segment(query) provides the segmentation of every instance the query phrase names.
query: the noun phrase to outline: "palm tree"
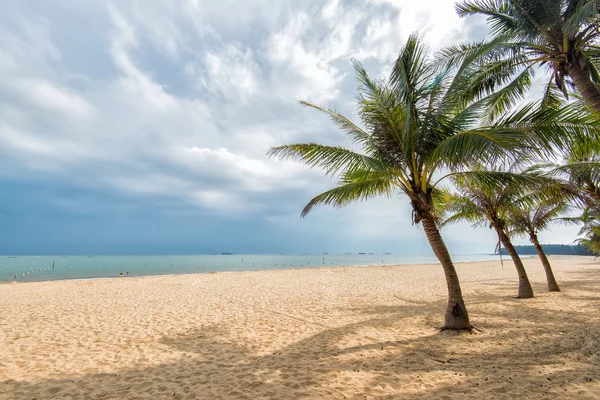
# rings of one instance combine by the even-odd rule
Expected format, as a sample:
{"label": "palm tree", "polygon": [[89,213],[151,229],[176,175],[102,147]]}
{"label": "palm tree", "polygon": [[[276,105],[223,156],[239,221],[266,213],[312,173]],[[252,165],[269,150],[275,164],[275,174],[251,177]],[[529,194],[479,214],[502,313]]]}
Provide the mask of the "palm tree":
{"label": "palm tree", "polygon": [[[504,115],[491,125],[481,126],[484,98],[469,98],[463,94],[476,68],[463,67],[459,76],[449,65],[436,69],[416,35],[412,35],[401,51],[387,80],[373,80],[359,62],[353,63],[360,83],[357,104],[362,127],[337,112],[305,102],[303,104],[326,114],[362,152],[355,151],[343,147],[309,143],[290,144],[272,148],[268,155],[303,162],[311,167],[322,167],[328,175],[338,177],[338,186],[313,198],[301,212],[304,217],[318,204],[328,204],[339,207],[380,195],[390,196],[397,191],[410,199],[413,211],[413,222],[422,225],[434,253],[443,267],[448,289],[448,300],[443,328],[462,330],[471,328],[458,277],[449,253],[438,229],[433,199],[438,184],[444,177],[437,180],[439,171],[450,171],[451,175],[482,159],[492,162],[503,157],[516,158],[543,142],[551,142],[558,145],[566,135],[585,132],[595,129],[565,108],[558,110],[544,110],[541,114],[529,107]],[[472,173],[482,177],[495,173],[476,171]]]}
{"label": "palm tree", "polygon": [[534,296],[532,287],[523,264],[508,235],[507,210],[520,196],[517,185],[508,183],[496,182],[485,182],[474,176],[464,175],[453,178],[453,182],[460,193],[447,191],[441,195],[442,214],[445,218],[442,224],[443,226],[460,221],[472,222],[474,226],[481,226],[488,225],[496,231],[499,241],[510,255],[517,270],[519,279],[518,298],[530,298]]}
{"label": "palm tree", "polygon": [[[484,58],[487,65],[483,70],[491,73],[503,75],[506,83],[508,75],[519,75],[511,85],[521,86],[521,95],[525,86],[529,86],[534,67],[540,65],[550,67],[550,78],[546,89],[545,100],[549,99],[553,83],[568,97],[567,83],[572,84],[582,96],[588,106],[600,112],[600,75],[596,65],[600,58],[600,47],[598,41],[600,37],[600,0],[466,0],[457,4],[456,8],[459,16],[484,15],[490,24],[493,37],[492,41],[455,46],[446,50],[446,56],[459,58],[476,53]],[[565,81],[566,76],[571,78],[572,82]]]}
{"label": "palm tree", "polygon": [[569,208],[566,202],[560,200],[556,201],[549,199],[536,199],[533,204],[524,204],[527,202],[515,202],[507,205],[508,223],[511,236],[528,236],[531,242],[534,246],[543,265],[547,279],[548,289],[551,292],[560,290],[547,257],[539,241],[537,236],[539,232],[548,228],[551,224],[559,219]]}
{"label": "palm tree", "polygon": [[590,251],[598,256],[600,255],[600,213],[596,210],[586,209],[580,217],[578,218],[579,222],[583,223],[583,226],[579,232],[579,234],[584,236],[578,239],[574,242],[580,245],[586,246]]}

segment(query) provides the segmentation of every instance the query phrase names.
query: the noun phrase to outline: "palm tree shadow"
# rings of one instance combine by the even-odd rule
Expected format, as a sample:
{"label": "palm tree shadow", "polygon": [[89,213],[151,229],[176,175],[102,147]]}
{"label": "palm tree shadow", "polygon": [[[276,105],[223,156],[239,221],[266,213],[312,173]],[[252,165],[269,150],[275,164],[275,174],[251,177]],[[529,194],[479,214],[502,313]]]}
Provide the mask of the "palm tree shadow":
{"label": "palm tree shadow", "polygon": [[[39,382],[5,381],[3,386],[14,399],[25,398],[73,397],[90,398],[133,398],[149,395],[168,396],[172,398],[292,398],[317,394],[329,398],[344,398],[345,379],[355,380],[352,376],[361,373],[377,374],[387,369],[389,373],[420,353],[414,350],[423,344],[434,342],[443,347],[445,340],[455,335],[447,332],[441,333],[432,327],[423,327],[429,334],[400,340],[379,342],[376,337],[365,335],[363,331],[383,330],[400,321],[409,324],[412,316],[422,314],[424,305],[396,307],[390,315],[384,308],[363,310],[374,317],[357,322],[321,330],[316,334],[264,354],[242,343],[231,340],[232,332],[221,326],[216,325],[190,331],[183,335],[163,337],[160,343],[183,355],[178,362],[123,370],[118,373],[89,374],[74,378],[50,379]],[[382,352],[389,355],[382,366],[378,361]],[[420,362],[422,366],[433,350],[429,349]],[[406,358],[401,354],[410,347],[414,349],[407,352]],[[433,367],[440,362],[433,361]]]}
{"label": "palm tree shadow", "polygon": [[[202,399],[233,398],[237,399],[318,397],[335,399],[363,397],[385,399],[429,397],[466,394],[476,398],[502,397],[504,393],[521,396],[545,392],[575,397],[577,386],[581,399],[600,393],[599,340],[590,342],[589,338],[600,338],[600,319],[590,320],[590,313],[545,308],[534,302],[520,301],[493,293],[469,297],[473,312],[484,331],[473,335],[436,331],[438,313],[431,310],[445,307],[445,301],[429,302],[400,300],[400,305],[379,305],[341,310],[364,318],[343,325],[319,328],[315,333],[301,339],[265,347],[234,339],[240,334],[223,325],[213,325],[191,330],[183,334],[162,337],[160,343],[179,356],[176,361],[155,365],[149,364],[125,368],[116,373],[93,373],[65,378],[36,381],[2,381],[2,392],[11,399],[51,398],[122,399],[145,398]],[[593,305],[600,274],[584,272],[588,280],[564,282],[565,291],[583,306]]]}

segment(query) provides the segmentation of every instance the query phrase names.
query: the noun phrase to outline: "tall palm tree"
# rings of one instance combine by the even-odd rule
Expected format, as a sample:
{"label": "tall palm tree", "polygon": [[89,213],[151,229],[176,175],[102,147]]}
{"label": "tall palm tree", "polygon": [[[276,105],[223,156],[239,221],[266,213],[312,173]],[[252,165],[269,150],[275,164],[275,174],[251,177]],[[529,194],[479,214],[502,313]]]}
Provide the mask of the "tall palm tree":
{"label": "tall palm tree", "polygon": [[561,200],[541,198],[534,200],[533,204],[524,204],[527,202],[514,202],[507,205],[508,223],[511,236],[527,236],[535,248],[544,268],[547,280],[548,290],[551,292],[560,290],[555,278],[549,261],[538,239],[538,233],[543,230],[547,229],[550,225],[566,213],[569,207],[567,203]]}
{"label": "tall palm tree", "polygon": [[[358,80],[360,84],[357,105],[362,127],[337,112],[304,102],[303,104],[327,114],[361,152],[342,147],[310,143],[290,144],[272,148],[269,155],[303,162],[311,167],[321,167],[330,175],[338,177],[338,186],[313,198],[302,211],[302,216],[307,215],[317,204],[329,204],[339,207],[380,195],[389,196],[396,192],[406,195],[412,204],[413,222],[422,224],[429,242],[444,271],[448,289],[448,297],[444,329],[471,329],[458,277],[449,253],[438,229],[433,199],[438,184],[443,178],[438,178],[441,170],[452,174],[482,159],[492,162],[502,157],[518,157],[541,143],[550,141],[556,145],[568,134],[584,134],[594,128],[565,108],[558,110],[544,110],[541,114],[529,107],[500,117],[493,125],[481,126],[484,98],[470,98],[464,94],[474,68],[464,67],[460,75],[449,66],[436,68],[416,35],[412,35],[401,50],[389,78],[385,80],[373,80],[359,62],[354,64]],[[477,171],[473,173],[483,178],[487,173]]]}
{"label": "tall palm tree", "polygon": [[[597,64],[600,59],[600,0],[465,0],[457,4],[456,8],[459,16],[482,15],[487,17],[493,36],[492,41],[466,45],[459,45],[448,49],[445,55],[459,58],[476,53],[483,56],[487,64],[485,70],[500,74],[517,76],[512,85],[528,86],[531,82],[532,68],[541,65],[549,67],[550,77],[546,90],[545,99],[551,98],[551,87],[554,83],[568,98],[566,82],[572,84],[583,97],[588,106],[600,112],[600,76]],[[570,77],[570,82],[564,78]]]}
{"label": "tall palm tree", "polygon": [[508,183],[496,182],[485,182],[474,176],[464,175],[453,178],[453,182],[459,192],[447,191],[441,195],[441,203],[443,207],[442,214],[445,218],[441,225],[445,225],[461,221],[471,222],[475,226],[481,226],[488,225],[496,231],[499,241],[508,252],[516,268],[519,277],[518,298],[530,298],[534,296],[532,287],[523,264],[508,235],[507,210],[520,196],[517,185]]}

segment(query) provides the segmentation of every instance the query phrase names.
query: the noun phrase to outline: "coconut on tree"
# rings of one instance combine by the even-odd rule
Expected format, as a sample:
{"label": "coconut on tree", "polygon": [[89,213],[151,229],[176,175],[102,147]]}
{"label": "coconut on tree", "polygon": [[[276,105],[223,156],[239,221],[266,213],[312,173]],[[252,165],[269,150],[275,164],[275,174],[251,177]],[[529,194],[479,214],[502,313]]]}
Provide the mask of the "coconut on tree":
{"label": "coconut on tree", "polygon": [[[328,175],[337,177],[337,186],[313,198],[302,211],[302,216],[307,215],[316,205],[327,204],[339,207],[377,196],[391,196],[396,193],[407,196],[413,208],[412,223],[421,224],[433,251],[443,267],[448,289],[448,300],[443,329],[470,330],[471,326],[462,293],[458,276],[447,248],[440,234],[433,199],[443,173],[456,174],[483,160],[490,162],[503,158],[515,159],[543,142],[551,141],[557,146],[569,132],[586,132],[591,128],[564,109],[546,111],[541,115],[530,107],[502,115],[494,124],[484,125],[480,122],[488,118],[483,112],[487,103],[485,89],[473,95],[472,85],[478,66],[466,63],[458,68],[447,65],[434,64],[416,35],[411,35],[395,62],[390,77],[384,80],[372,79],[359,62],[353,63],[359,83],[357,107],[362,124],[355,123],[337,112],[305,102],[302,104],[325,113],[360,151],[355,151],[341,146],[312,143],[289,144],[272,148],[268,155],[303,162],[309,166],[323,168]],[[480,178],[494,173],[474,171]]]}
{"label": "coconut on tree", "polygon": [[445,50],[445,56],[456,59],[475,56],[480,58],[486,66],[481,71],[502,76],[507,84],[513,76],[511,85],[523,88],[530,86],[534,68],[541,66],[549,68],[549,78],[545,94],[545,100],[551,97],[551,86],[558,87],[568,98],[568,87],[573,86],[581,95],[588,106],[596,111],[600,111],[600,74],[597,67],[600,56],[600,0],[464,0],[455,5],[459,16],[481,15],[487,18],[493,38],[489,41],[454,46]]}

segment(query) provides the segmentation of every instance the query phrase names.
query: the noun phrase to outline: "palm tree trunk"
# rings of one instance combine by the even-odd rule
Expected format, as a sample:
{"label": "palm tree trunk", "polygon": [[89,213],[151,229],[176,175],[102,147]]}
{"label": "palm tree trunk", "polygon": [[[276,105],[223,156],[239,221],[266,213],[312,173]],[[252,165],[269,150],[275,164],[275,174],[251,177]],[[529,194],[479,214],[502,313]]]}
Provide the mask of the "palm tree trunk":
{"label": "palm tree trunk", "polygon": [[448,289],[448,303],[445,316],[445,326],[441,329],[464,330],[471,330],[472,326],[470,325],[468,313],[464,302],[460,285],[459,279],[449,253],[434,220],[430,217],[421,220],[425,232],[428,240],[433,251],[443,267]]}
{"label": "palm tree trunk", "polygon": [[573,80],[575,86],[584,99],[586,104],[598,112],[600,112],[600,91],[581,67],[579,66],[577,61],[571,63],[566,71]]}
{"label": "palm tree trunk", "polygon": [[494,225],[494,227],[498,234],[500,240],[502,244],[510,255],[517,270],[519,278],[518,298],[530,298],[534,297],[533,290],[527,275],[526,271],[522,262],[518,254],[515,249],[510,240],[501,227]]}
{"label": "palm tree trunk", "polygon": [[549,261],[546,256],[544,251],[538,240],[537,235],[531,235],[530,240],[534,245],[544,268],[546,275],[547,279],[548,289],[551,292],[559,292],[560,290],[555,278]]}

